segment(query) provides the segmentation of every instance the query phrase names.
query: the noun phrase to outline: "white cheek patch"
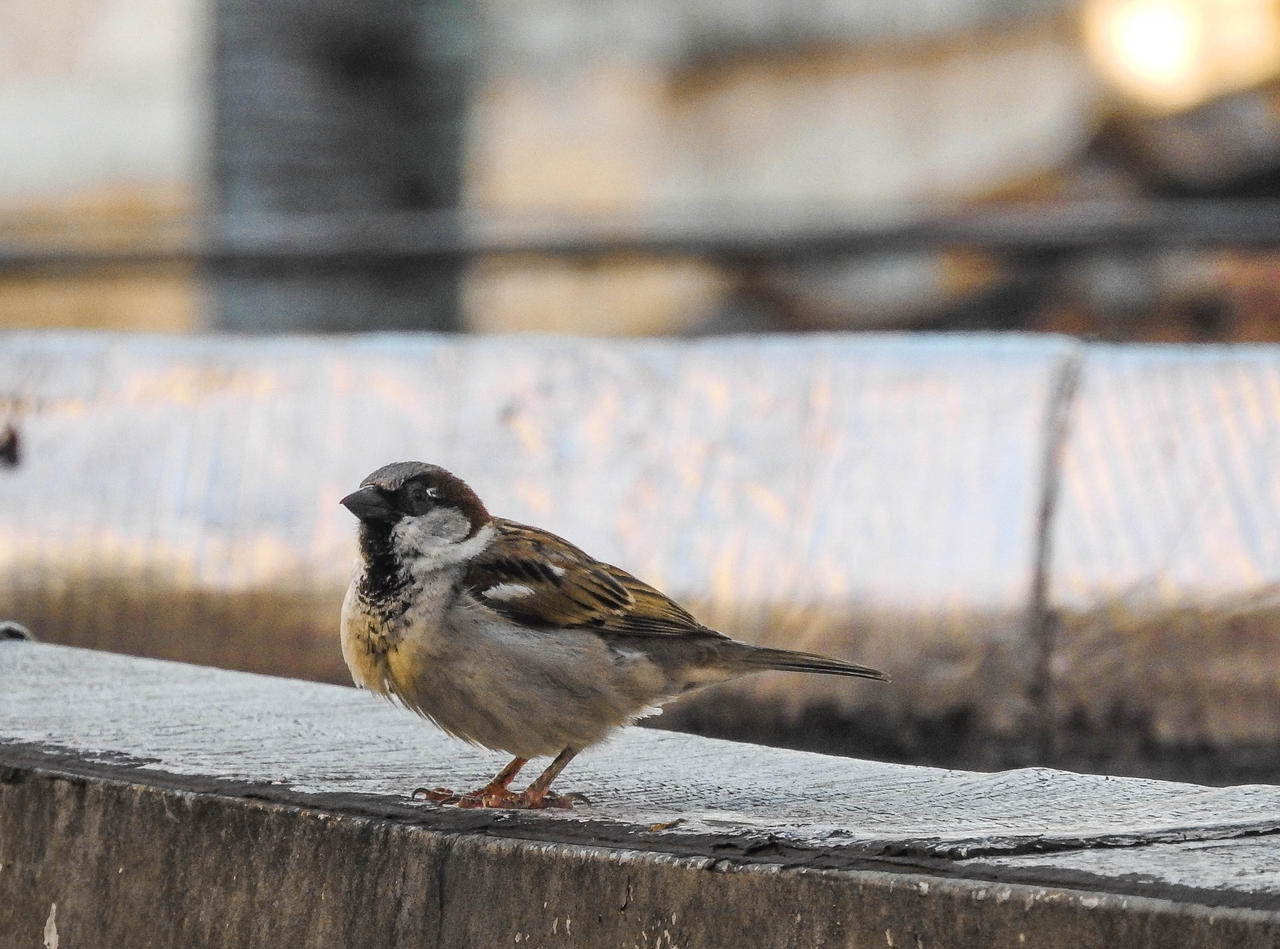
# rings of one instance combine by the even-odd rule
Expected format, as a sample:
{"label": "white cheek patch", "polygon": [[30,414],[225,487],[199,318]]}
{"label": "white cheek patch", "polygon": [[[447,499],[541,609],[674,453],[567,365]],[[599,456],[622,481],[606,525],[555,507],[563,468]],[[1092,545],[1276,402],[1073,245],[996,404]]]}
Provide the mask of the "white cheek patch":
{"label": "white cheek patch", "polygon": [[438,508],[420,516],[403,518],[391,529],[392,546],[412,574],[421,576],[443,567],[459,563],[475,555],[492,541],[493,528],[488,525],[468,540],[464,540],[471,527],[469,520],[453,508]]}
{"label": "white cheek patch", "polygon": [[423,515],[402,517],[392,528],[391,535],[396,548],[407,551],[427,552],[462,539],[471,527],[460,513],[451,509],[437,508]]}
{"label": "white cheek patch", "polygon": [[503,582],[480,592],[484,598],[506,601],[534,595],[536,591],[530,587],[517,583]]}

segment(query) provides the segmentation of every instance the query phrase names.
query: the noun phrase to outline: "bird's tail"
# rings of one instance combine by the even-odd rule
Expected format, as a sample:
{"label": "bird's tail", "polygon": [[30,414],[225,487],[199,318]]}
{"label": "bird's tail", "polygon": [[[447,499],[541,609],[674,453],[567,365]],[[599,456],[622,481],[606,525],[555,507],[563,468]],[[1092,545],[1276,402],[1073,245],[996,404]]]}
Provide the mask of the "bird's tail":
{"label": "bird's tail", "polygon": [[740,658],[744,665],[761,670],[782,670],[859,677],[890,682],[890,677],[879,670],[811,653],[761,647],[754,647]]}

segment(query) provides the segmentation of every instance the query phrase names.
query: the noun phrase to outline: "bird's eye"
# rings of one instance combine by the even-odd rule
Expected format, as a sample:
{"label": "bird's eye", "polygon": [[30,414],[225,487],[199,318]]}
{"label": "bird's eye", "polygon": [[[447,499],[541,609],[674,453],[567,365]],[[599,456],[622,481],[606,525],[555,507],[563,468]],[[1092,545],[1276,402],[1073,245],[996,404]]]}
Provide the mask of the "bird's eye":
{"label": "bird's eye", "polygon": [[405,496],[411,507],[416,511],[421,511],[431,506],[435,496],[435,490],[419,482],[410,482],[405,488]]}

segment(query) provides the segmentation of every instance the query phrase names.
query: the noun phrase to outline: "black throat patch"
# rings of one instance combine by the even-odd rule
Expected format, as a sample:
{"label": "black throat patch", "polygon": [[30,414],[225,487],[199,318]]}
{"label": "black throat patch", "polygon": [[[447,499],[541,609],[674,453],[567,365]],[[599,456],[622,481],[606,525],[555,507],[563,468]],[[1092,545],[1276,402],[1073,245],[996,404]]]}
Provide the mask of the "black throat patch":
{"label": "black throat patch", "polygon": [[362,522],[359,529],[359,543],[364,568],[356,590],[364,600],[383,613],[399,612],[401,598],[399,594],[410,584],[410,577],[400,557],[394,552],[391,537],[392,525],[384,522]]}

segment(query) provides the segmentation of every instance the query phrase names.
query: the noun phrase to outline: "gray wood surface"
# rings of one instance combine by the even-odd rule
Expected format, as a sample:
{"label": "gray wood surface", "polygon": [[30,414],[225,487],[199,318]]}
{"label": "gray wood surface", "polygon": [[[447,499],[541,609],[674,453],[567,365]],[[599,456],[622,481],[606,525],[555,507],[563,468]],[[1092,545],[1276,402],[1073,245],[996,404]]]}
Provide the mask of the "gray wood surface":
{"label": "gray wood surface", "polygon": [[303,805],[502,837],[612,846],[706,858],[839,869],[878,868],[1189,900],[1197,903],[1280,911],[1280,786],[1211,787],[1030,769],[988,774],[904,766],[775,749],[635,728],[583,756],[560,778],[559,790],[587,795],[573,812],[462,811],[409,800],[408,793],[421,784],[466,788],[483,783],[505,760],[446,737],[410,713],[354,689],[17,641],[0,643],[0,763]]}

